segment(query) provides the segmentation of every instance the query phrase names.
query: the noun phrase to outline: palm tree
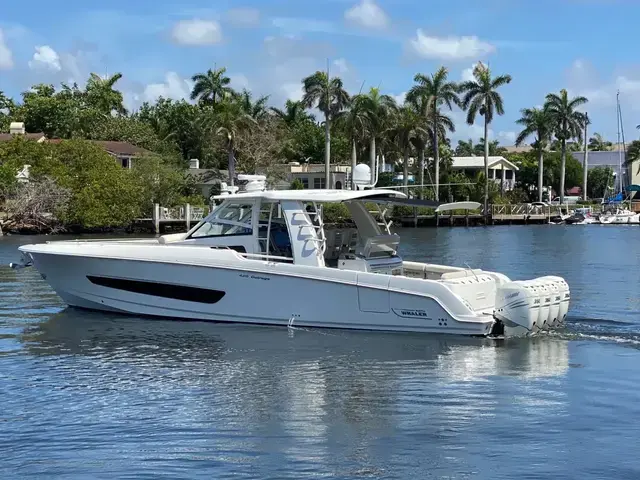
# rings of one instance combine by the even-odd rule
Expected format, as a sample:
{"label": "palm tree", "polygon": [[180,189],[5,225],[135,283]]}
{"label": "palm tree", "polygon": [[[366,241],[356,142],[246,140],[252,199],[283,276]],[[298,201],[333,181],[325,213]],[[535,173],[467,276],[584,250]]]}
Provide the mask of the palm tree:
{"label": "palm tree", "polygon": [[455,156],[475,156],[474,144],[472,138],[466,141],[459,140],[457,146],[455,150]]}
{"label": "palm tree", "polygon": [[415,102],[416,97],[422,97],[423,114],[424,118],[431,119],[432,133],[431,133],[434,149],[435,177],[435,199],[438,200],[439,196],[439,139],[436,131],[439,127],[440,109],[445,104],[451,111],[454,104],[459,106],[460,102],[457,92],[459,86],[453,82],[448,82],[448,71],[445,67],[441,67],[436,73],[429,76],[422,74],[416,74],[414,78],[415,85],[412,87],[407,95],[407,100]]}
{"label": "palm tree", "polygon": [[630,165],[634,162],[640,159],[640,140],[633,140],[629,145],[626,152],[626,158],[625,165]]}
{"label": "palm tree", "polygon": [[370,165],[372,177],[375,177],[377,149],[376,143],[378,138],[386,128],[386,123],[391,115],[396,111],[397,107],[395,100],[390,95],[381,94],[379,89],[372,87],[367,94],[357,95],[359,107],[367,122],[367,134],[369,137],[369,153]]}
{"label": "palm tree", "polygon": [[364,138],[367,128],[367,117],[363,108],[364,100],[362,96],[356,95],[351,102],[350,108],[341,112],[336,116],[336,120],[343,128],[350,138],[352,151],[351,152],[351,189],[355,190],[354,174],[357,162],[357,150],[358,141]]}
{"label": "palm tree", "polygon": [[264,119],[268,116],[267,103],[270,96],[260,96],[254,103],[252,94],[249,90],[245,89],[242,92],[236,95],[235,101],[240,104],[244,112],[250,115],[254,119],[259,121]]}
{"label": "palm tree", "polygon": [[392,124],[388,131],[389,136],[393,139],[396,145],[402,154],[403,158],[403,185],[405,189],[405,193],[408,193],[408,168],[409,156],[413,140],[416,136],[421,135],[428,136],[430,132],[425,128],[423,119],[411,106],[405,105],[398,108],[397,112],[393,115]]}
{"label": "palm tree", "polygon": [[304,93],[302,100],[302,104],[307,108],[313,108],[315,105],[325,115],[325,188],[330,188],[330,165],[331,133],[331,121],[336,115],[347,107],[350,101],[349,94],[344,90],[342,81],[339,77],[330,78],[326,72],[318,71],[302,80]]}
{"label": "palm tree", "polygon": [[190,96],[191,100],[197,100],[200,105],[214,105],[228,96],[233,94],[233,89],[229,86],[231,81],[225,74],[227,69],[223,67],[218,69],[208,69],[206,73],[201,73],[191,76],[194,83],[192,91]]}
{"label": "palm tree", "polygon": [[[510,83],[511,79],[511,75],[502,75],[492,78],[490,69],[480,62],[473,70],[474,80],[463,82],[460,86],[460,90],[464,95],[462,102],[463,109],[467,110],[467,124],[474,125],[478,113],[484,117],[484,139],[488,138],[489,125],[492,121],[494,116],[494,112],[500,115],[504,115],[503,99],[497,91],[500,87]],[[484,157],[485,191],[484,205],[485,219],[488,215],[489,185],[488,163],[489,151],[489,142],[485,142]]]}
{"label": "palm tree", "polygon": [[235,101],[235,99],[229,98],[219,103],[215,110],[208,109],[204,112],[206,116],[206,120],[215,135],[223,137],[228,157],[228,169],[230,186],[234,186],[235,168],[235,159],[236,143],[239,135],[251,130],[257,123],[250,113],[246,112],[241,102]]}
{"label": "palm tree", "polygon": [[551,138],[550,121],[548,112],[544,109],[533,108],[521,109],[522,116],[516,123],[523,126],[523,130],[518,135],[515,142],[516,146],[520,146],[528,136],[534,135],[535,139],[532,145],[538,154],[538,201],[542,203],[544,161],[544,150]]}
{"label": "palm tree", "polygon": [[582,129],[585,123],[585,115],[575,110],[580,106],[585,104],[589,101],[585,97],[580,96],[570,99],[566,89],[562,89],[559,94],[547,94],[546,99],[545,107],[548,111],[550,120],[550,124],[554,134],[561,143],[561,161],[560,184],[560,203],[564,203],[566,157],[566,144],[567,140],[576,139],[580,142]]}
{"label": "palm tree", "polygon": [[595,134],[589,139],[589,151],[606,151],[611,150],[613,144],[609,141],[607,141],[603,138],[601,134],[597,133],[593,133]]}
{"label": "palm tree", "polygon": [[127,111],[123,105],[123,96],[121,92],[114,89],[114,85],[124,76],[120,73],[117,73],[108,77],[103,77],[95,73],[91,73],[85,88],[87,102],[98,110],[106,115],[110,115],[112,111],[116,111],[119,115],[126,115]]}
{"label": "palm tree", "polygon": [[270,109],[274,115],[282,121],[287,127],[291,127],[300,122],[307,120],[314,120],[313,116],[305,111],[305,108],[301,101],[297,101],[287,100],[284,109],[279,109],[272,106]]}

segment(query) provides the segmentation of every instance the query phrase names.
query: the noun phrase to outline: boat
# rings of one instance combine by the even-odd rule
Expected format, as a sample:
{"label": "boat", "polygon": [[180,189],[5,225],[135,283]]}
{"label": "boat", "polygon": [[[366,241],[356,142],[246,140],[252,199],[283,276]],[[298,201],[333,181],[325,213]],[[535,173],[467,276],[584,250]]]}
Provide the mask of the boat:
{"label": "boat", "polygon": [[[504,274],[475,268],[432,264],[405,260],[399,255],[400,236],[390,231],[390,222],[378,220],[375,215],[392,205],[430,206],[438,212],[479,208],[479,202],[439,203],[409,198],[398,190],[378,188],[346,190],[268,190],[254,177],[243,191],[225,192],[213,199],[220,204],[188,232],[165,235],[151,239],[65,240],[19,246],[23,261],[12,264],[13,269],[34,266],[65,303],[73,307],[142,316],[286,326],[452,334],[475,336],[524,336],[564,325],[570,304],[570,288],[562,277],[552,275],[526,280],[512,280]],[[324,205],[342,203],[350,213],[353,224],[327,236],[322,213]]]}
{"label": "boat", "polygon": [[633,212],[626,208],[622,207],[617,207],[617,208],[606,211],[600,215],[599,215],[598,219],[599,223],[604,224],[640,224],[640,214]]}
{"label": "boat", "polygon": [[568,225],[584,225],[595,224],[600,223],[598,215],[594,216],[591,207],[581,207],[575,209],[570,216],[564,219],[564,223]]}

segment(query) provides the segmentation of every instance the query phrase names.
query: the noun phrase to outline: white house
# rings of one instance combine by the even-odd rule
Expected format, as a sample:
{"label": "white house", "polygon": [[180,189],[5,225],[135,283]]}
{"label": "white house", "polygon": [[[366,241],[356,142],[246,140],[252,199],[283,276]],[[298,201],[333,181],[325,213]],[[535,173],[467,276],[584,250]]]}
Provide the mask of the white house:
{"label": "white house", "polygon": [[[505,191],[511,190],[515,187],[516,177],[516,173],[519,169],[516,165],[501,156],[490,156],[488,160],[489,174],[489,178],[494,180],[495,182],[503,185]],[[469,177],[473,178],[479,172],[484,172],[484,156],[470,156],[468,157],[452,157],[452,170],[460,171]]]}

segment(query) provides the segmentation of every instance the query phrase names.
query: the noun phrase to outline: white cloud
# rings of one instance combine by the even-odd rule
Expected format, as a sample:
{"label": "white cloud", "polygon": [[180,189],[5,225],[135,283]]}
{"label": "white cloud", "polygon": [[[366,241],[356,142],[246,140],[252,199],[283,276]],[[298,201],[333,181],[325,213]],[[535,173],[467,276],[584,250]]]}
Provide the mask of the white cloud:
{"label": "white cloud", "polygon": [[495,46],[479,39],[475,36],[456,37],[452,36],[446,37],[440,37],[430,36],[426,34],[419,28],[416,33],[416,37],[409,41],[409,47],[414,53],[423,58],[449,60],[456,60],[474,58],[492,53],[496,50]]}
{"label": "white cloud", "polygon": [[382,29],[387,27],[389,23],[389,19],[385,11],[372,0],[362,0],[361,2],[348,9],[344,14],[344,18],[351,23],[362,27],[376,29]]}
{"label": "white cloud", "polygon": [[44,69],[58,72],[62,70],[59,54],[54,49],[47,45],[42,46],[36,46],[35,49],[36,50],[32,58],[28,63],[30,68],[35,70],[38,69]]}
{"label": "white cloud", "polygon": [[334,69],[336,74],[341,75],[346,73],[350,71],[347,61],[343,58],[338,58],[340,59],[336,59],[333,63]]}
{"label": "white cloud", "polygon": [[0,29],[0,70],[9,69],[13,68],[14,64],[12,52],[8,46],[5,40],[4,34],[2,29]]}
{"label": "white cloud", "polygon": [[517,136],[516,132],[510,131],[500,131],[498,134],[498,138],[502,144],[507,145],[511,145],[515,144],[515,141]]}
{"label": "white cloud", "polygon": [[161,97],[178,100],[189,98],[193,84],[190,80],[182,78],[175,72],[168,72],[165,77],[165,82],[163,83],[150,84],[145,87],[142,97],[146,101],[152,102]]}
{"label": "white cloud", "polygon": [[[475,123],[473,125],[469,125],[466,121],[467,117],[466,113],[456,107],[456,110],[444,112],[449,116],[450,116],[456,127],[456,131],[450,134],[452,145],[455,149],[458,140],[466,141],[471,138],[474,142],[478,142],[480,138],[484,137],[484,126],[482,117],[478,116]],[[488,135],[490,140],[494,138],[494,131],[489,127]]]}
{"label": "white cloud", "polygon": [[405,91],[397,95],[391,95],[391,97],[395,100],[398,105],[402,105],[405,103],[405,99],[408,92]]}
{"label": "white cloud", "polygon": [[303,88],[301,82],[291,82],[283,84],[280,88],[280,92],[285,100],[300,101],[304,94]]}
{"label": "white cloud", "polygon": [[248,79],[245,75],[241,74],[229,74],[230,84],[232,88],[239,91],[245,89],[250,89],[250,84]]}
{"label": "white cloud", "polygon": [[593,108],[598,109],[615,107],[616,101],[616,94],[620,92],[620,100],[624,109],[640,110],[640,71],[628,71],[620,72],[614,77],[608,80],[602,80],[599,76],[597,70],[590,64],[582,60],[575,60],[569,70],[568,75],[568,96],[584,96],[589,100],[588,104],[580,107],[582,111],[588,110]]}
{"label": "white cloud", "polygon": [[475,78],[473,74],[474,69],[477,67],[478,63],[474,63],[472,66],[463,70],[461,76],[461,80],[462,82],[471,81],[475,81]]}
{"label": "white cloud", "polygon": [[271,19],[271,24],[275,27],[289,34],[312,33],[322,33],[333,34],[338,33],[338,31],[333,23],[327,21],[305,18],[283,17],[275,17]]}
{"label": "white cloud", "polygon": [[218,22],[212,20],[193,19],[189,20],[182,20],[175,24],[172,31],[172,38],[178,45],[195,46],[215,45],[222,41],[222,30]]}
{"label": "white cloud", "polygon": [[234,8],[228,11],[226,15],[228,20],[232,25],[240,27],[254,27],[260,24],[260,12],[258,9],[246,7],[242,8]]}

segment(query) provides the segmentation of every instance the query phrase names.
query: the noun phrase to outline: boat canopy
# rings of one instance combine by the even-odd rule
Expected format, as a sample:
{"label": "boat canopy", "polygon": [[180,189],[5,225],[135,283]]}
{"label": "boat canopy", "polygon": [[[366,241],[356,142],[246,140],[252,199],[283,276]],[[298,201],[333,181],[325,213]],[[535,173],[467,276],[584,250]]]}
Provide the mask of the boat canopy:
{"label": "boat canopy", "polygon": [[405,194],[401,192],[388,189],[354,190],[326,189],[308,190],[271,190],[244,192],[233,194],[219,195],[214,197],[215,200],[244,199],[262,198],[269,201],[293,201],[327,203],[336,203],[354,200],[367,200],[365,201],[401,199],[407,198]]}
{"label": "boat canopy", "polygon": [[215,200],[242,200],[260,198],[273,202],[284,201],[294,201],[324,203],[337,203],[358,200],[374,203],[390,203],[403,206],[432,208],[439,212],[464,209],[473,210],[478,209],[481,205],[477,202],[457,202],[444,204],[438,201],[409,198],[403,193],[395,190],[380,188],[379,189],[359,190],[322,189],[312,190],[274,190],[254,191],[214,196]]}

